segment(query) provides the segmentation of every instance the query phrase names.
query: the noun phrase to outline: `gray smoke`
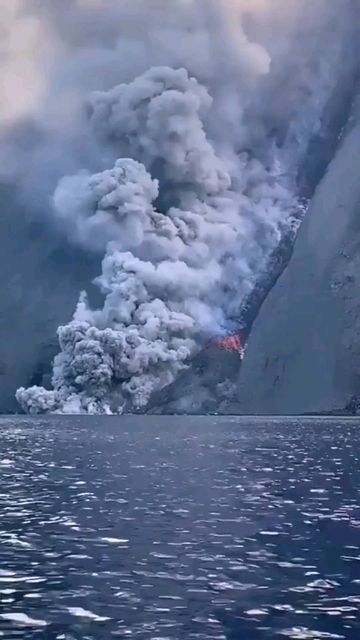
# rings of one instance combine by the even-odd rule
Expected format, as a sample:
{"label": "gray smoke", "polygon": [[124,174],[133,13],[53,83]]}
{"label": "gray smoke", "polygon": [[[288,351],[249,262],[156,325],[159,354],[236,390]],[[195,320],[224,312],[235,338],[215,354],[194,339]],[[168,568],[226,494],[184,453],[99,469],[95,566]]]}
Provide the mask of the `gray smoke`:
{"label": "gray smoke", "polygon": [[[18,389],[17,399],[27,412],[107,413],[145,407],[152,393],[171,383],[209,336],[227,331],[274,249],[288,229],[299,206],[296,198],[295,175],[312,135],[319,129],[321,115],[343,69],[351,14],[351,2],[298,0],[178,1],[117,2],[81,0],[49,7],[49,3],[20,1],[7,26],[9,32],[24,21],[35,20],[48,45],[47,63],[37,50],[27,56],[35,72],[46,79],[41,91],[25,101],[20,114],[35,131],[33,144],[25,144],[19,133],[19,113],[8,115],[0,156],[0,173],[14,181],[25,204],[31,201],[68,241],[91,251],[104,253],[102,275],[95,281],[104,299],[103,306],[93,309],[83,292],[72,321],[58,331],[60,354],[55,358],[51,391],[36,387]],[[26,170],[31,160],[31,176]]]}

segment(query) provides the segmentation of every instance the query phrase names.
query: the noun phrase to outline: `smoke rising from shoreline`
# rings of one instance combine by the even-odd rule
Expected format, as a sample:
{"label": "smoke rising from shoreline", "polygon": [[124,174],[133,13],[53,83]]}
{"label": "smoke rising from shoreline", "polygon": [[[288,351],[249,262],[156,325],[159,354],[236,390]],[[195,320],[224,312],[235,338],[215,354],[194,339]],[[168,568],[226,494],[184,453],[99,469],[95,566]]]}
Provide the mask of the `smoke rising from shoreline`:
{"label": "smoke rising from shoreline", "polygon": [[18,390],[17,397],[25,411],[119,412],[129,407],[144,408],[152,393],[172,382],[200,347],[205,336],[226,331],[296,213],[296,171],[312,135],[318,130],[322,113],[344,64],[344,44],[348,33],[351,4],[345,1],[312,3],[308,0],[217,1],[169,2],[158,0],[136,3],[81,0],[50,7],[48,2],[17,2],[17,19],[12,16],[6,28],[34,19],[48,46],[47,57],[34,52],[33,67],[42,79],[41,88],[19,113],[14,113],[3,130],[0,154],[0,176],[14,182],[26,206],[43,216],[44,224],[54,224],[68,241],[105,256],[97,284],[104,298],[104,306],[93,310],[83,293],[72,322],[59,329],[60,354],[55,358],[52,392],[38,387]]}

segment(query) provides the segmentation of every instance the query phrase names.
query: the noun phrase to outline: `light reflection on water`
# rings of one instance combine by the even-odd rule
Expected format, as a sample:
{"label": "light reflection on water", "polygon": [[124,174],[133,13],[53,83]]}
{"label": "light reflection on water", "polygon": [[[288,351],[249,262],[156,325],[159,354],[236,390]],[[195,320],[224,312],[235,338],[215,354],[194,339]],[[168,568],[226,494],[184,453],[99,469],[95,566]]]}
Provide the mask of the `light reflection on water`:
{"label": "light reflection on water", "polygon": [[335,420],[259,420],[228,418],[56,418],[43,420],[3,418],[0,423],[0,634],[6,640],[14,638],[54,640],[105,639],[112,638],[262,640],[268,639],[359,639],[360,579],[359,422]]}

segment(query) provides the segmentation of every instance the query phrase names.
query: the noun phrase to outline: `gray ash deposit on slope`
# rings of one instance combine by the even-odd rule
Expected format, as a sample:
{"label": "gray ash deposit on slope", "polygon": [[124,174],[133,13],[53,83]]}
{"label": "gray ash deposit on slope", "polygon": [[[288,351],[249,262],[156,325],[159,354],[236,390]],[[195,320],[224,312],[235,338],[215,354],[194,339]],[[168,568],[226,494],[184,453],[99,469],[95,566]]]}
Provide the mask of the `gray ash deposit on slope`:
{"label": "gray ash deposit on slope", "polygon": [[[72,321],[59,329],[60,353],[55,359],[51,390],[34,387],[19,390],[18,399],[27,411],[111,412],[145,408],[152,395],[177,379],[208,338],[231,331],[242,307],[281,241],[286,239],[298,209],[296,178],[309,150],[309,144],[321,130],[321,119],[334,92],[352,74],[352,58],[345,54],[352,39],[354,2],[264,1],[232,0],[176,3],[170,13],[164,0],[135,3],[119,2],[115,10],[112,2],[71,1],[61,7],[20,0],[10,7],[4,3],[5,54],[2,61],[5,79],[31,73],[34,94],[20,93],[14,113],[9,102],[3,102],[5,121],[1,147],[0,172],[13,182],[30,215],[32,207],[38,209],[44,222],[57,227],[59,237],[98,259],[104,256],[102,275],[95,282],[103,298],[100,303],[82,294]],[[19,123],[25,116],[38,133],[33,145],[25,135],[19,143]],[[185,43],[174,51],[173,42]],[[37,312],[44,317],[44,305]]]}
{"label": "gray ash deposit on slope", "polygon": [[250,413],[301,413],[334,412],[344,410],[357,411],[359,388],[359,217],[360,195],[359,169],[360,111],[357,106],[354,115],[354,126],[348,133],[313,201],[309,215],[301,228],[290,264],[268,297],[254,325],[246,360],[239,376],[237,398],[232,410]]}

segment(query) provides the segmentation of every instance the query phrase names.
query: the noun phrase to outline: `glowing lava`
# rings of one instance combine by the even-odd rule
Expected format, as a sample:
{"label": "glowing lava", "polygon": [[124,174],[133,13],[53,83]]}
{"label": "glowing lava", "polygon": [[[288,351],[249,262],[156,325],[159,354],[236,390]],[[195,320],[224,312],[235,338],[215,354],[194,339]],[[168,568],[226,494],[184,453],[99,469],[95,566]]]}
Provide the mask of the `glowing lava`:
{"label": "glowing lava", "polygon": [[216,337],[210,341],[210,345],[215,346],[221,349],[228,350],[226,351],[237,353],[243,358],[245,345],[243,338],[241,334],[232,334],[232,335]]}

